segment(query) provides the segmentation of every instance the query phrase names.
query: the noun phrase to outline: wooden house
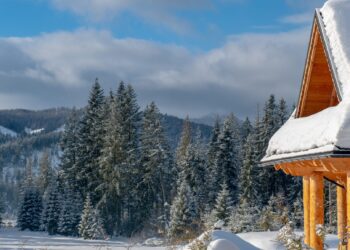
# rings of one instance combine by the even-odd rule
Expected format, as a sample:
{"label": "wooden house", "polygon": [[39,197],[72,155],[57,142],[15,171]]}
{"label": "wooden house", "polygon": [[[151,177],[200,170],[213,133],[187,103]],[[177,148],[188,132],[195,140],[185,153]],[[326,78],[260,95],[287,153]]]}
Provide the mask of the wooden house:
{"label": "wooden house", "polygon": [[[323,249],[323,242],[316,232],[317,224],[324,224],[324,178],[337,184],[337,211],[338,237],[342,242],[350,233],[350,0],[329,0],[321,9],[316,10],[311,34],[299,98],[296,109],[284,126],[281,127],[271,139],[265,156],[262,160],[263,165],[273,165],[276,170],[284,171],[286,174],[303,177],[303,196],[305,243],[314,249]],[[347,242],[347,249],[350,249],[350,238]]]}

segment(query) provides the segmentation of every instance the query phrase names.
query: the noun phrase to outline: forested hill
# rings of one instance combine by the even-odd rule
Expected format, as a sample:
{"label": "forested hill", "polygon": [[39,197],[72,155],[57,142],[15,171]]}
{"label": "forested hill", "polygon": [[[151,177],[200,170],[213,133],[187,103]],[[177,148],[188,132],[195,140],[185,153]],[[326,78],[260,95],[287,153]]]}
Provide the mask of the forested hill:
{"label": "forested hill", "polygon": [[[39,152],[46,148],[52,149],[57,148],[64,126],[72,110],[68,108],[56,108],[36,111],[20,109],[8,110],[0,110],[0,168],[7,165],[12,165],[16,166],[25,164],[25,158],[32,155],[35,152]],[[183,119],[169,115],[162,115],[163,125],[165,129],[171,149],[175,149],[180,138],[183,123]],[[192,123],[193,133],[199,130],[206,141],[210,137],[211,127],[207,125]]]}
{"label": "forested hill", "polygon": [[72,110],[68,108],[54,108],[52,109],[48,109],[37,111],[21,109],[7,110],[0,110],[0,125],[15,132],[19,134],[24,134],[26,128],[34,130],[44,128],[45,132],[50,132],[54,131],[62,126]]}

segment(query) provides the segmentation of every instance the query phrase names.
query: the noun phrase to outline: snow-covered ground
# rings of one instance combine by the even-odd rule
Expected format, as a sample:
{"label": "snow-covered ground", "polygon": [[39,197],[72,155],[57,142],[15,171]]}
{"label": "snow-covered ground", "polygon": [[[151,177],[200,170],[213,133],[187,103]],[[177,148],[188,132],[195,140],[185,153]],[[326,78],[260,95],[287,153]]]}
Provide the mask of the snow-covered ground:
{"label": "snow-covered ground", "polygon": [[[282,244],[281,244],[276,240],[278,232],[253,232],[236,234],[236,235],[226,231],[218,230],[214,230],[211,236],[211,242],[209,245],[208,250],[261,250],[285,250]],[[337,235],[327,235],[326,239],[326,243],[328,247],[327,250],[337,250],[338,240]],[[190,250],[190,244],[182,249],[183,250]],[[197,238],[202,240],[203,236],[202,235]],[[303,232],[297,232],[298,234]]]}
{"label": "snow-covered ground", "polygon": [[146,246],[142,244],[138,244],[136,245],[131,242],[122,239],[118,240],[84,240],[81,238],[76,238],[60,236],[48,236],[47,233],[38,232],[20,231],[16,229],[0,229],[0,249],[3,250],[24,249],[29,250],[120,250],[124,249],[137,250],[165,250],[165,247],[156,247]]}
{"label": "snow-covered ground", "polygon": [[[49,236],[45,233],[39,232],[18,231],[17,229],[0,229],[0,249],[3,250],[24,249],[41,250],[96,250],[120,250],[124,249],[137,250],[165,250],[169,248],[165,247],[154,247],[139,243],[138,244],[134,244],[126,239],[106,240],[84,240],[80,238],[76,238],[60,236]],[[229,232],[217,230],[212,233],[212,239],[211,250],[226,250],[220,247],[220,244],[225,243],[232,247],[226,249],[239,250],[256,250],[260,249],[267,250],[284,250],[285,248],[275,240],[278,232],[259,232],[243,233],[235,235]],[[326,239],[326,243],[328,246],[328,250],[336,250],[338,242],[337,236],[333,235],[328,235]],[[188,247],[178,247],[179,250],[188,250]],[[157,241],[148,240],[148,243]]]}

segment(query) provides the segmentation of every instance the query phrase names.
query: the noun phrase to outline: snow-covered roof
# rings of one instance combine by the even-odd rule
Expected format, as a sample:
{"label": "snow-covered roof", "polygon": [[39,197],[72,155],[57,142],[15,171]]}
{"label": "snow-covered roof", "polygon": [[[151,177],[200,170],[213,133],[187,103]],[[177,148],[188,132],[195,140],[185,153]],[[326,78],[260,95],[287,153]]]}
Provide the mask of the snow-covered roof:
{"label": "snow-covered roof", "polygon": [[338,152],[350,155],[350,0],[328,0],[320,10],[316,12],[316,17],[321,29],[321,33],[329,61],[333,80],[339,92],[341,101],[337,106],[328,108],[317,113],[306,117],[296,118],[294,112],[288,121],[275,134],[271,139],[265,156],[261,161],[267,163],[280,162],[297,158],[302,158],[306,156],[332,154]]}
{"label": "snow-covered roof", "polygon": [[341,91],[342,98],[350,98],[350,0],[328,0],[324,5],[320,11],[323,20],[324,28],[328,41],[331,52],[331,59],[335,65],[337,73],[339,86]]}

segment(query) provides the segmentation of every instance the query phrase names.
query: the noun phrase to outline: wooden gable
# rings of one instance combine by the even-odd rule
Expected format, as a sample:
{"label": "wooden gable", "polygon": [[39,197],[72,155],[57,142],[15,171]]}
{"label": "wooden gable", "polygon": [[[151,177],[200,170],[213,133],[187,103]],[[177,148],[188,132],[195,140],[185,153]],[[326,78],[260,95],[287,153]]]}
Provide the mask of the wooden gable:
{"label": "wooden gable", "polygon": [[329,107],[337,105],[339,101],[337,90],[334,83],[329,63],[326,54],[325,45],[320,33],[319,25],[315,19],[313,26],[304,73],[301,91],[297,108],[296,117],[305,117],[316,113]]}

